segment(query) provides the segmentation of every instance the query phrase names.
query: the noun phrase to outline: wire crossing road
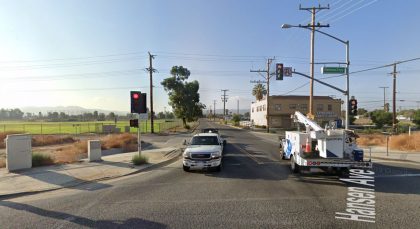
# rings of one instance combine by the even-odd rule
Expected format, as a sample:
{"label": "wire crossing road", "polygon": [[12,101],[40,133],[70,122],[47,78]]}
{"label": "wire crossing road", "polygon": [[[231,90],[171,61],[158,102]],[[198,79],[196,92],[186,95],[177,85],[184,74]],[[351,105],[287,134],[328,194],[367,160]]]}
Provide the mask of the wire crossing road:
{"label": "wire crossing road", "polygon": [[341,177],[319,173],[295,175],[290,172],[289,161],[281,161],[278,154],[278,141],[266,134],[259,134],[220,125],[202,120],[199,128],[217,127],[228,142],[224,156],[223,167],[221,173],[200,171],[186,173],[182,169],[181,160],[167,166],[135,175],[114,180],[89,184],[68,189],[13,199],[0,200],[0,228],[78,228],[83,227],[106,228],[292,228],[418,228],[420,222],[420,177],[414,174],[420,174],[420,169],[412,166],[387,162],[387,164],[375,164],[373,190],[366,191],[374,202],[370,203],[374,217],[374,223],[336,218],[336,212],[346,213],[347,204],[358,200],[347,200],[348,196],[359,190],[348,188],[357,185],[348,181],[351,177]]}

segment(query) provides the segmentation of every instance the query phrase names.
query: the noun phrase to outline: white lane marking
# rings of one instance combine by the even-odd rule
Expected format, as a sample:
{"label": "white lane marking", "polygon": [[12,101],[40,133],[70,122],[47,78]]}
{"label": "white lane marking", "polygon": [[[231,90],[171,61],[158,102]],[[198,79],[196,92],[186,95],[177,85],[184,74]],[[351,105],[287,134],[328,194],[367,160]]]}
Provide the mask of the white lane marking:
{"label": "white lane marking", "polygon": [[236,148],[240,151],[246,154],[254,161],[258,164],[264,164],[255,158],[257,157],[255,157],[246,150],[240,147],[235,144],[230,144],[235,148]]}
{"label": "white lane marking", "polygon": [[416,177],[420,176],[420,174],[396,174],[394,175],[385,175],[375,176],[375,178],[380,178],[395,177]]}

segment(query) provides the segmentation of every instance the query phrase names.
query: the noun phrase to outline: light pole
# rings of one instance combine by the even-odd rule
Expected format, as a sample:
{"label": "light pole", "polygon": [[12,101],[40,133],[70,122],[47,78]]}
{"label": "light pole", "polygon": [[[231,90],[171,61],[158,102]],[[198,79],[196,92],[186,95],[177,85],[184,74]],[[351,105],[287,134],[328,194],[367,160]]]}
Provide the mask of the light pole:
{"label": "light pole", "polygon": [[382,88],[384,93],[383,96],[384,107],[384,111],[386,111],[386,89],[390,87],[387,87],[383,86],[385,87],[380,87],[378,88]]}
{"label": "light pole", "polygon": [[[284,29],[292,28],[294,27],[307,29],[311,31],[318,32],[331,38],[344,44],[345,44],[346,48],[346,63],[345,61],[346,67],[346,89],[344,93],[346,96],[346,102],[345,123],[345,129],[348,129],[349,121],[349,116],[348,118],[349,112],[349,67],[350,63],[349,58],[349,40],[345,41],[338,38],[322,31],[318,29],[312,29],[307,26],[303,26],[299,24],[298,26],[291,25],[287,24],[283,24],[281,27]],[[313,52],[311,52],[311,67],[312,69],[314,64],[313,57]],[[313,98],[314,97],[310,96],[310,104],[313,104]],[[313,81],[313,76],[311,76],[311,84]]]}

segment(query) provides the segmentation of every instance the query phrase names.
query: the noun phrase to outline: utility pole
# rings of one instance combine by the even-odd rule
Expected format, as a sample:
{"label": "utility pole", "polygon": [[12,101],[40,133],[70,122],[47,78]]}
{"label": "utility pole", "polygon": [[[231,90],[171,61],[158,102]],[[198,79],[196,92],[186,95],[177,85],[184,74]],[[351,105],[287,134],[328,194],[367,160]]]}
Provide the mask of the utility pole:
{"label": "utility pole", "polygon": [[237,113],[239,116],[239,98],[237,101]]}
{"label": "utility pole", "polygon": [[153,55],[149,52],[148,51],[149,57],[149,68],[147,68],[145,69],[149,72],[150,78],[150,103],[151,121],[151,133],[154,133],[154,118],[153,101],[153,72],[157,71],[155,70],[157,69],[153,69],[152,65],[152,61],[156,55]]}
{"label": "utility pole", "polygon": [[267,69],[265,70],[250,70],[250,72],[254,72],[261,73],[263,72],[266,73],[266,77],[262,77],[267,80],[267,93],[266,97],[267,101],[267,113],[266,117],[267,123],[267,133],[269,133],[270,126],[270,122],[269,118],[270,114],[270,104],[269,100],[270,92],[270,81],[271,75],[270,70],[270,66],[273,60],[275,60],[275,58],[268,58],[267,61]]}
{"label": "utility pole", "polygon": [[216,116],[216,100],[213,100],[214,106],[213,105],[214,113],[213,111],[214,120],[215,122]]}
{"label": "utility pole", "polygon": [[384,106],[383,104],[384,108],[384,111],[386,111],[386,89],[390,87],[380,87],[378,88],[383,88],[384,94],[384,99],[383,97]]}
{"label": "utility pole", "polygon": [[230,90],[227,89],[222,89],[221,91],[223,92],[222,99],[221,97],[223,104],[223,115],[225,119],[226,114],[225,103],[226,103],[228,98],[227,97],[226,92]]}
{"label": "utility pole", "polygon": [[397,73],[396,68],[397,64],[395,63],[394,62],[393,68],[393,72],[391,73],[389,73],[393,75],[393,122],[392,126],[394,134],[396,131],[396,78],[398,71]]}
{"label": "utility pole", "polygon": [[329,9],[329,4],[327,7],[323,7],[320,5],[317,7],[303,8],[300,4],[299,9],[302,10],[306,10],[310,12],[311,14],[311,24],[307,26],[303,26],[299,25],[299,27],[303,27],[310,28],[311,30],[310,54],[310,78],[311,76],[310,85],[310,95],[309,108],[309,112],[307,115],[309,118],[314,119],[313,104],[313,97],[314,85],[313,81],[314,77],[314,50],[315,32],[315,28],[328,27],[330,26],[328,25],[321,25],[320,23],[316,24],[315,20],[316,16],[316,13],[324,9]]}

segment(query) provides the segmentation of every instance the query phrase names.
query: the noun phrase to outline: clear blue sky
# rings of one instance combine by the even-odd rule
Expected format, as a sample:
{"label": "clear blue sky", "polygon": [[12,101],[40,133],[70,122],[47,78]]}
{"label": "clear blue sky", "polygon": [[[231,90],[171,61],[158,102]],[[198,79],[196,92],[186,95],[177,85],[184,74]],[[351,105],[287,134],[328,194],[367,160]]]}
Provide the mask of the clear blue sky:
{"label": "clear blue sky", "polygon": [[[253,85],[248,81],[262,78],[248,70],[265,68],[265,58],[275,56],[277,61],[304,73],[309,73],[309,31],[301,29],[280,29],[283,23],[296,24],[310,22],[310,13],[299,10],[299,1],[258,0],[253,1],[227,0],[204,1],[192,0],[163,1],[159,0],[125,1],[75,1],[47,1],[3,0],[0,12],[0,107],[49,106],[67,106],[74,105],[91,108],[125,111],[129,110],[129,89],[140,89],[148,94],[149,80],[148,75],[144,70],[148,65],[147,51],[157,55],[153,66],[159,71],[154,75],[155,111],[169,110],[166,93],[159,83],[169,75],[169,69],[175,65],[181,65],[191,70],[191,80],[199,80],[201,100],[209,107],[216,98],[218,108],[222,108],[220,89],[229,89],[227,108],[234,109],[239,98],[241,109],[248,109],[253,99],[251,92]],[[420,27],[416,25],[420,20],[420,2],[413,0],[399,1],[383,0],[323,1],[301,1],[302,6],[325,5],[329,3],[332,9],[319,12],[318,16],[320,23],[329,23],[331,27],[322,30],[345,40],[350,40],[351,71],[378,66],[400,60],[420,57]],[[393,70],[389,68],[351,75],[351,94],[358,98],[360,107],[371,109],[381,108],[384,90],[377,87],[386,86],[392,88],[392,77],[386,74]],[[420,97],[420,61],[399,65],[398,70],[397,99],[406,101],[397,103],[398,108],[417,108]],[[316,61],[345,61],[345,46],[317,33],[315,55]],[[273,81],[271,85],[271,95],[291,94],[308,95],[309,85],[298,88],[309,81],[305,78],[294,76],[279,82]],[[339,93],[319,84],[315,86],[315,95],[334,95],[339,98],[344,98]],[[345,79],[341,77],[326,81],[344,89]],[[320,73],[320,66],[316,66],[316,78],[326,77]],[[391,90],[387,90],[387,100],[391,100]]]}

